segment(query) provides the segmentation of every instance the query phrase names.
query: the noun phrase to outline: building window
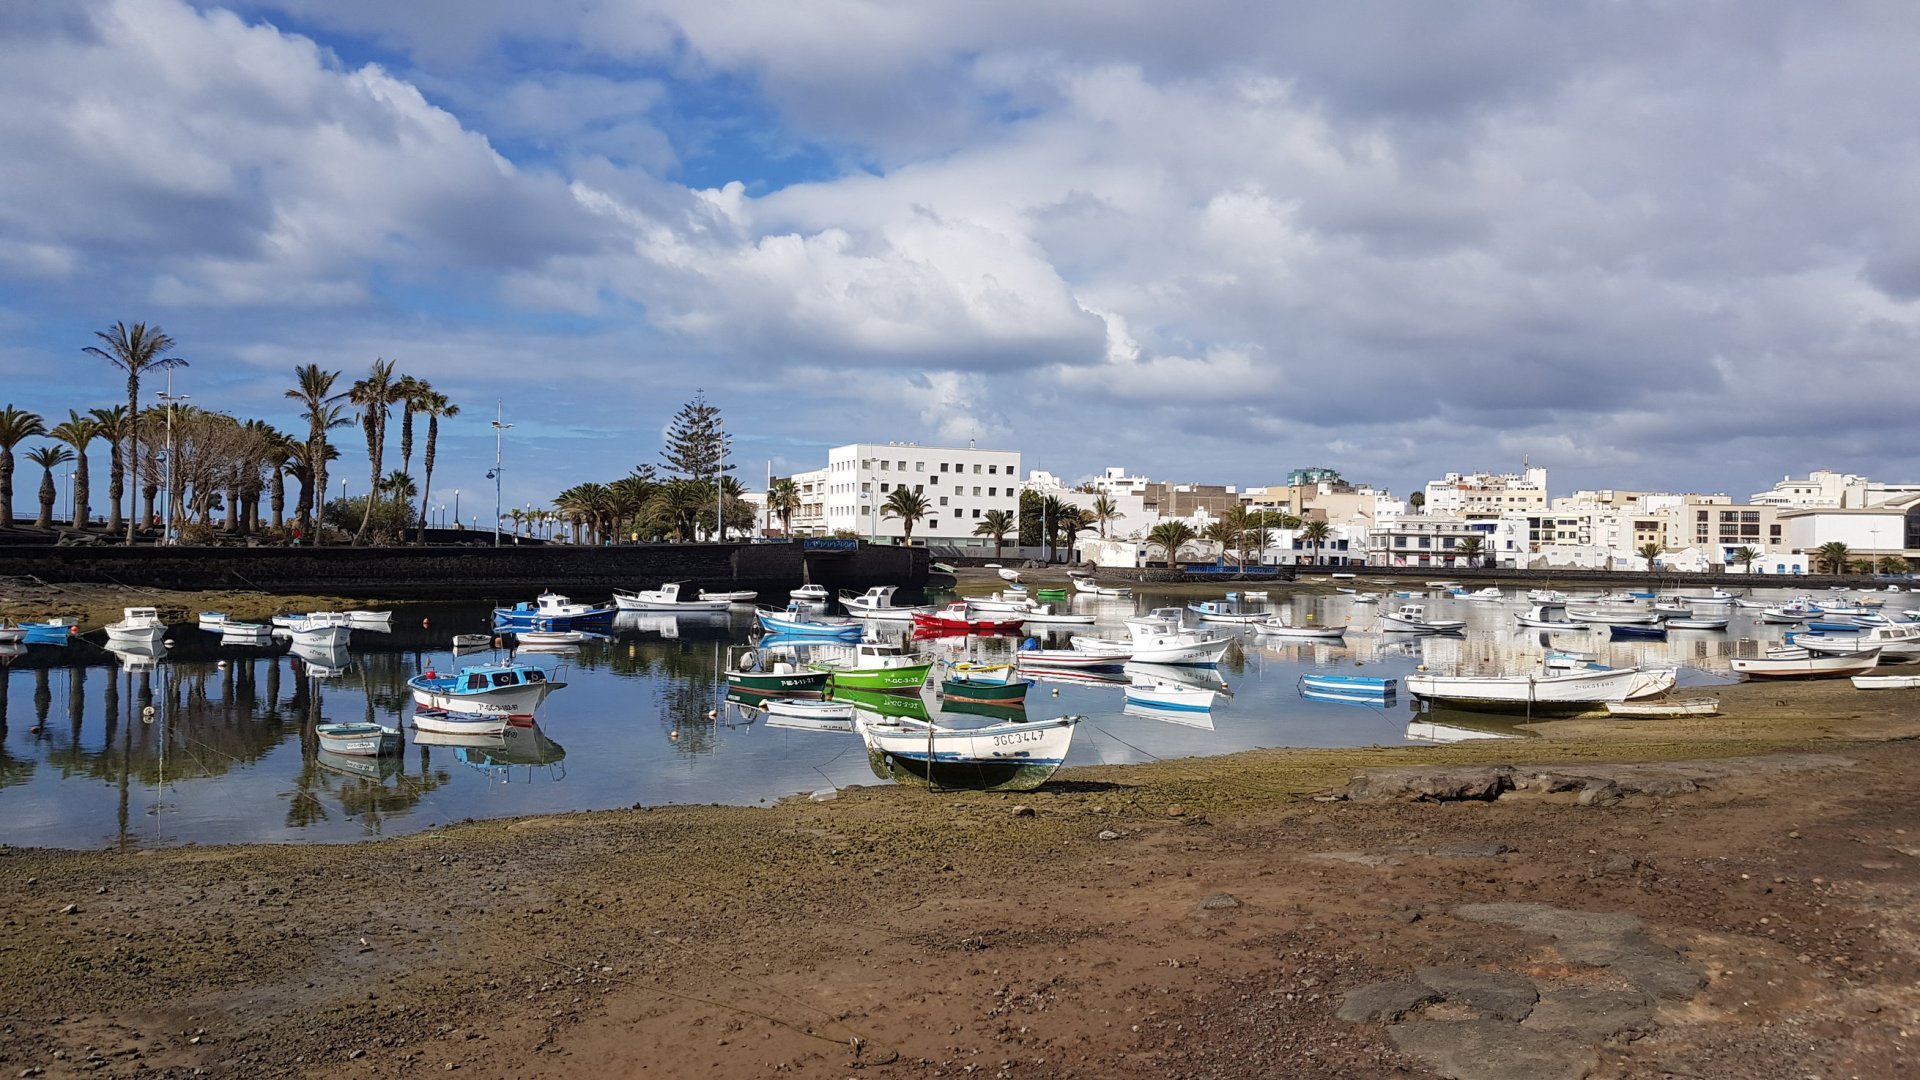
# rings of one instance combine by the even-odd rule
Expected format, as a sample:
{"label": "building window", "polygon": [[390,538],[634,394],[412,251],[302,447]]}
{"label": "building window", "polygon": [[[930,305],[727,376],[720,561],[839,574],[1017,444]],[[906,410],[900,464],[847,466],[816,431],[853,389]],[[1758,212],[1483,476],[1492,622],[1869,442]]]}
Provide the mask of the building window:
{"label": "building window", "polygon": [[938,484],[938,475],[934,475],[929,478],[929,483],[936,485]]}
{"label": "building window", "polygon": [[926,470],[924,461],[916,461],[914,464],[914,471],[918,473],[924,473]]}
{"label": "building window", "polygon": [[939,505],[944,506],[948,505],[948,497],[942,496],[939,499]]}
{"label": "building window", "polygon": [[1442,548],[1452,549],[1455,545],[1455,538],[1451,537],[1444,537],[1442,543]]}
{"label": "building window", "polygon": [[988,497],[996,496],[997,492],[997,488],[993,487],[988,487]]}
{"label": "building window", "polygon": [[949,464],[943,461],[940,465],[940,470],[943,474],[949,471]]}
{"label": "building window", "polygon": [[972,510],[972,517],[975,519],[979,519],[982,513],[980,509],[976,508]]}
{"label": "building window", "polygon": [[923,493],[924,489],[924,485],[918,484],[914,484],[914,491],[917,493]]}
{"label": "building window", "polygon": [[972,490],[972,494],[977,497],[981,495],[981,488],[978,486],[974,486]]}
{"label": "building window", "polygon": [[880,493],[885,494],[889,492],[891,485],[888,483],[882,482],[879,487]]}
{"label": "building window", "polygon": [[907,462],[903,460],[897,463],[897,471],[906,471],[907,467]]}
{"label": "building window", "polygon": [[988,474],[995,474],[997,470],[997,465],[989,464],[987,467]]}
{"label": "building window", "polygon": [[981,473],[982,466],[976,462],[972,468],[973,473],[977,475]]}
{"label": "building window", "polygon": [[1431,538],[1426,536],[1421,536],[1419,539],[1419,547],[1424,548],[1431,548]]}

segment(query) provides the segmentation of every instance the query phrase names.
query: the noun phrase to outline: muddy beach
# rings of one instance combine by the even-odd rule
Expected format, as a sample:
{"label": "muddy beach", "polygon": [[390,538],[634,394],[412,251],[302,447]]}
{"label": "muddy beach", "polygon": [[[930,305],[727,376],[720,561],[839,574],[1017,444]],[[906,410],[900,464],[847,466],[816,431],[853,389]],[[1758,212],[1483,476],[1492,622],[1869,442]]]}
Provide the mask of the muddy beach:
{"label": "muddy beach", "polygon": [[1625,723],[1579,719],[1534,725],[1542,739],[1463,746],[1291,751],[1066,771],[1045,791],[1017,797],[874,787],[762,809],[689,806],[480,822],[371,844],[106,851],[0,850],[0,1064],[13,1075],[405,1076],[424,1068],[467,1075],[1252,1077],[1257,1076],[1910,1076],[1910,1039],[1920,1035],[1920,938],[1913,892],[1920,883],[1920,714],[1909,695],[1857,693],[1843,683],[1724,687],[1722,718]]}

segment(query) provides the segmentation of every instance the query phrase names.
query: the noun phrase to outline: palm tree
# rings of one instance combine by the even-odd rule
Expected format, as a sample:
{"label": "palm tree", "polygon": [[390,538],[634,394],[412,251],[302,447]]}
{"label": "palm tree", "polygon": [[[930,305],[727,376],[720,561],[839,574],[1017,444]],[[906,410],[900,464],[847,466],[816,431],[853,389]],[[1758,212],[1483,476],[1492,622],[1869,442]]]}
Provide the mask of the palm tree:
{"label": "palm tree", "polygon": [[73,489],[73,502],[70,526],[83,529],[90,517],[90,473],[86,450],[91,441],[101,436],[101,424],[89,415],[84,415],[69,409],[69,420],[60,424],[51,430],[50,435],[72,447],[75,453],[76,468]]}
{"label": "palm tree", "polygon": [[793,514],[797,512],[801,505],[798,487],[791,478],[781,478],[774,481],[769,487],[768,500],[768,508],[779,517],[783,535],[791,537],[791,522]]}
{"label": "palm tree", "polygon": [[[422,487],[420,523],[417,539],[420,544],[425,544],[426,510],[430,495],[432,477],[436,461],[438,426],[441,418],[451,418],[460,414],[460,407],[442,393],[429,391],[414,403],[408,416],[409,425],[413,412],[424,414],[428,419],[426,439],[423,456],[424,481]],[[410,439],[410,427],[402,433]]]}
{"label": "palm tree", "polygon": [[1061,499],[1054,495],[1046,495],[1041,501],[1042,540],[1048,549],[1047,561],[1052,563],[1055,550],[1055,537],[1064,518],[1073,507],[1071,503]]}
{"label": "palm tree", "polygon": [[1150,531],[1147,537],[1149,548],[1157,545],[1166,552],[1166,563],[1169,569],[1174,566],[1179,549],[1196,537],[1194,531],[1185,521],[1162,521]]}
{"label": "palm tree", "polygon": [[905,487],[899,487],[892,492],[882,504],[882,517],[899,518],[903,525],[903,543],[910,547],[914,527],[917,522],[932,515],[931,506],[922,494]]}
{"label": "palm tree", "polygon": [[1235,546],[1239,538],[1240,531],[1236,529],[1222,517],[1211,522],[1199,534],[1201,539],[1218,543],[1221,548],[1222,561],[1230,553],[1239,558]]}
{"label": "palm tree", "polygon": [[395,470],[383,477],[377,489],[381,495],[405,505],[410,509],[417,489],[412,477],[403,471]]}
{"label": "palm tree", "polygon": [[1731,560],[1742,565],[1746,573],[1751,574],[1753,562],[1761,556],[1761,552],[1752,547],[1743,546],[1729,553]]}
{"label": "palm tree", "polygon": [[1877,570],[1880,574],[1889,575],[1899,575],[1907,573],[1910,568],[1909,560],[1899,555],[1888,555],[1878,559]]}
{"label": "palm tree", "polygon": [[124,455],[123,447],[130,434],[131,423],[124,406],[116,406],[91,409],[89,415],[99,426],[97,437],[106,440],[110,446],[109,507],[107,528],[108,534],[118,534],[123,523],[122,506],[129,461]]}
{"label": "palm tree", "polygon": [[1106,539],[1108,535],[1108,527],[1110,523],[1124,516],[1114,501],[1107,494],[1101,494],[1094,501],[1092,508],[1092,516],[1099,528],[1101,538]]}
{"label": "palm tree", "polygon": [[413,419],[423,400],[434,392],[429,382],[410,375],[402,375],[394,384],[395,401],[402,406],[403,418],[401,437],[402,471],[410,474],[413,445]]}
{"label": "palm tree", "polygon": [[308,530],[313,544],[320,544],[327,488],[327,461],[338,455],[330,452],[326,432],[348,423],[344,410],[338,403],[347,395],[334,393],[332,389],[341,373],[323,371],[316,363],[295,368],[296,386],[284,393],[284,397],[301,402],[309,428],[306,456],[306,463],[310,471],[310,500],[303,500],[301,523]]}
{"label": "palm tree", "polygon": [[622,536],[644,533],[651,537],[656,533],[651,525],[643,525],[648,505],[658,485],[652,478],[639,475],[628,475],[607,485],[617,532]]}
{"label": "palm tree", "polygon": [[973,535],[990,536],[994,539],[996,560],[1000,557],[1003,550],[1005,534],[1017,530],[1018,520],[1014,512],[1002,509],[993,509],[985,512],[982,519],[974,528]]}
{"label": "palm tree", "polygon": [[1844,542],[1834,541],[1822,545],[1815,553],[1817,564],[1827,572],[1837,574],[1846,572],[1850,555],[1850,548]]}
{"label": "palm tree", "polygon": [[1636,549],[1636,554],[1647,561],[1647,571],[1655,570],[1655,561],[1663,552],[1661,545],[1649,541]]}
{"label": "palm tree", "polygon": [[1313,519],[1303,523],[1299,530],[1299,538],[1313,544],[1315,555],[1314,561],[1317,566],[1322,562],[1322,546],[1331,536],[1331,528],[1324,519]]}
{"label": "palm tree", "polygon": [[[95,336],[105,343],[106,349],[87,345],[82,351],[107,361],[127,373],[128,403],[128,417],[140,416],[139,386],[142,373],[188,366],[188,361],[177,357],[162,357],[177,344],[157,326],[150,328],[142,322],[129,327],[120,321],[106,331],[96,331]],[[138,461],[138,424],[128,428],[129,445],[126,459],[130,464]],[[134,534],[134,522],[128,521],[127,541],[132,542]]]}
{"label": "palm tree", "polygon": [[1467,567],[1476,567],[1481,565],[1485,547],[1485,540],[1479,536],[1469,536],[1461,539],[1458,550],[1459,555],[1465,559]]}
{"label": "palm tree", "polygon": [[1230,544],[1235,552],[1238,565],[1244,569],[1247,559],[1248,534],[1253,525],[1254,515],[1241,505],[1236,505],[1223,512],[1218,523],[1224,527],[1225,543]]}
{"label": "palm tree", "polygon": [[9,403],[0,413],[0,529],[13,527],[13,478],[15,463],[13,451],[19,443],[29,437],[45,435],[46,431],[42,418],[38,414],[19,410]]}
{"label": "palm tree", "polygon": [[[368,376],[354,383],[347,394],[348,401],[361,411],[361,424],[367,443],[370,471],[369,486],[370,494],[378,490],[382,480],[385,435],[391,407],[399,398],[399,380],[394,379],[397,361],[375,360],[370,367]],[[371,496],[365,503],[362,521],[352,541],[357,545],[363,542],[370,524],[374,500]]]}
{"label": "palm tree", "polygon": [[43,468],[43,477],[39,487],[39,514],[36,524],[36,528],[45,529],[51,528],[53,511],[57,498],[57,490],[53,477],[53,469],[73,461],[74,453],[66,447],[54,444],[34,448],[26,453],[28,461]]}
{"label": "palm tree", "polygon": [[269,471],[269,493],[272,530],[281,531],[285,524],[285,481],[290,476],[301,478],[304,465],[301,455],[301,443],[285,433],[274,431],[263,448],[263,459]]}
{"label": "palm tree", "polygon": [[646,512],[660,522],[680,541],[691,541],[696,531],[698,522],[711,503],[711,492],[705,482],[677,476],[658,486],[648,501]]}

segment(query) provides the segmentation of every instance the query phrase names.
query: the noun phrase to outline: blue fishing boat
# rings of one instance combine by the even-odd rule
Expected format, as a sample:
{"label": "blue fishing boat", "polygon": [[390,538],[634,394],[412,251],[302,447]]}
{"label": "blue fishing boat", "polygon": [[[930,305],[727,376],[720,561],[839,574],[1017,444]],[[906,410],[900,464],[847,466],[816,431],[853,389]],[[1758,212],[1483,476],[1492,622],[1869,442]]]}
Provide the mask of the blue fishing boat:
{"label": "blue fishing boat", "polygon": [[1851,621],[1844,621],[1840,622],[1820,620],[1811,620],[1806,623],[1807,628],[1814,631],[1823,632],[1857,633],[1863,630],[1862,625]]}
{"label": "blue fishing boat", "polygon": [[1667,635],[1667,627],[1661,621],[1648,624],[1615,624],[1608,627],[1611,640],[1635,639],[1664,639]]}
{"label": "blue fishing boat", "polygon": [[549,631],[574,629],[594,625],[611,624],[617,611],[613,604],[599,605],[575,604],[568,597],[546,591],[533,602],[521,602],[509,608],[494,608],[493,613],[494,629]]}
{"label": "blue fishing boat", "polygon": [[1317,690],[1301,685],[1298,692],[1303,699],[1315,701],[1348,705],[1362,705],[1377,708],[1385,708],[1395,706],[1398,697],[1392,690],[1383,694],[1366,691],[1345,691]]}
{"label": "blue fishing boat", "polygon": [[762,607],[755,611],[762,627],[771,633],[818,639],[828,639],[846,641],[859,641],[864,633],[864,624],[856,620],[817,616],[792,608],[782,611]]}
{"label": "blue fishing boat", "polygon": [[40,622],[19,622],[18,628],[25,631],[24,644],[40,644],[63,645],[68,644],[70,637],[77,633],[76,620],[61,618],[55,618]]}
{"label": "blue fishing boat", "polygon": [[[408,680],[416,704],[426,710],[440,711],[460,717],[479,717],[505,722],[510,719],[531,720],[535,710],[551,691],[566,687],[566,683],[550,679],[544,669],[529,664],[506,663],[462,668],[456,673],[439,675],[430,666],[427,671]],[[458,720],[450,727],[437,727],[416,719],[416,725],[431,730],[472,730],[472,725]]]}
{"label": "blue fishing boat", "polygon": [[1334,674],[1306,674],[1299,677],[1299,684],[1306,689],[1323,692],[1349,694],[1367,694],[1375,697],[1397,692],[1397,679]]}

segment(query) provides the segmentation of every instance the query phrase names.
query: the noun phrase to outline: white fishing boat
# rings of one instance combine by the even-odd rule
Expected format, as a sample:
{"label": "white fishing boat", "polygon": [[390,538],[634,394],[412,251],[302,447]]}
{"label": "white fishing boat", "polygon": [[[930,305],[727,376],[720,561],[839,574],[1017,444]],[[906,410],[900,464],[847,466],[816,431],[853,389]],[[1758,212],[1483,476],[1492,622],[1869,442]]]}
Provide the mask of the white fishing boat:
{"label": "white fishing boat", "polygon": [[1718,588],[1713,588],[1706,594],[1688,594],[1677,597],[1680,601],[1695,605],[1730,605],[1737,599],[1734,594]]}
{"label": "white fishing boat", "polygon": [[1137,675],[1125,690],[1126,703],[1173,711],[1202,712],[1211,710],[1217,697],[1216,690]]}
{"label": "white fishing boat", "polygon": [[1864,674],[1878,666],[1880,652],[1878,647],[1866,652],[1821,654],[1802,649],[1790,648],[1771,650],[1764,657],[1748,658],[1735,657],[1729,660],[1731,671],[1751,679],[1805,679],[1843,677]]}
{"label": "white fishing boat", "polygon": [[724,601],[730,605],[752,605],[757,599],[757,592],[753,590],[711,591],[702,589],[698,594],[698,599],[705,601]]}
{"label": "white fishing boat", "polygon": [[315,731],[321,749],[331,753],[357,757],[376,757],[400,753],[402,746],[402,736],[399,729],[372,723],[331,723],[317,725]]}
{"label": "white fishing boat", "polygon": [[454,649],[476,649],[490,646],[493,641],[492,635],[480,634],[458,634],[453,636],[451,644]]}
{"label": "white fishing boat", "polygon": [[198,613],[198,624],[200,628],[217,632],[227,619],[226,613],[217,611],[203,611]]}
{"label": "white fishing boat", "polygon": [[1667,618],[1690,618],[1693,614],[1691,607],[1685,604],[1656,601],[1651,607],[1652,614]]}
{"label": "white fishing boat", "polygon": [[1544,607],[1563,608],[1569,598],[1566,594],[1558,590],[1546,589],[1534,589],[1527,592],[1527,600],[1532,604]]}
{"label": "white fishing boat", "polygon": [[974,610],[985,612],[1008,612],[1023,613],[1040,606],[1034,599],[1023,591],[1004,590],[997,593],[981,596],[964,596],[960,599]]}
{"label": "white fishing boat", "polygon": [[1237,610],[1234,604],[1224,601],[1199,601],[1187,605],[1200,621],[1234,624],[1251,624],[1268,620],[1272,617],[1271,612],[1245,612]]}
{"label": "white fishing boat", "polygon": [[1730,617],[1708,617],[1691,615],[1683,618],[1670,618],[1665,621],[1665,626],[1672,630],[1697,630],[1720,631],[1726,630],[1730,623]]}
{"label": "white fishing boat", "polygon": [[1577,630],[1586,629],[1586,624],[1572,621],[1568,619],[1556,619],[1548,617],[1549,605],[1536,603],[1524,613],[1515,616],[1517,624],[1522,627],[1554,629],[1559,630]]}
{"label": "white fishing boat", "polygon": [[1794,645],[1818,654],[1856,654],[1878,649],[1883,662],[1905,662],[1920,659],[1920,624],[1902,624],[1867,626],[1854,633],[1791,633],[1787,639]]}
{"label": "white fishing boat", "polygon": [[1628,608],[1610,609],[1581,609],[1567,608],[1567,616],[1571,620],[1607,625],[1645,625],[1660,621],[1663,617],[1648,609],[1633,610]]}
{"label": "white fishing boat", "polygon": [[617,609],[623,611],[661,611],[679,613],[723,613],[731,606],[731,599],[694,599],[681,597],[681,587],[686,582],[666,582],[659,589],[635,591],[615,590],[613,596]]}
{"label": "white fishing boat", "polygon": [[1021,574],[1019,570],[1010,568],[1001,567],[996,570],[997,575],[1004,580],[1010,582],[1019,582],[1021,579]]}
{"label": "white fishing boat", "polygon": [[1071,575],[1070,578],[1076,591],[1092,595],[1121,596],[1131,595],[1131,587],[1118,587],[1102,585],[1090,577],[1079,575]]}
{"label": "white fishing boat", "polygon": [[917,778],[941,787],[1021,791],[1034,789],[1051,777],[1064,760],[1081,716],[1063,716],[1043,721],[1016,721],[965,728],[936,726],[930,722],[903,716],[884,717],[862,710],[856,712],[854,723],[875,766],[898,778]]}
{"label": "white fishing boat", "polygon": [[[850,702],[833,700],[790,698],[767,699],[764,707],[770,718],[804,721],[807,727],[818,730],[823,722],[831,722],[836,730],[852,730],[855,708]],[[769,720],[770,726],[783,726]]]}
{"label": "white fishing boat", "polygon": [[926,609],[908,605],[896,605],[892,600],[899,586],[889,585],[872,586],[861,594],[855,594],[848,590],[841,590],[840,603],[849,615],[860,618],[887,621],[910,622],[915,611]]}
{"label": "white fishing boat", "polygon": [[554,630],[548,631],[530,630],[518,632],[513,635],[515,641],[521,646],[569,646],[582,644],[594,636],[587,632],[578,630]]}
{"label": "white fishing boat", "polygon": [[1758,621],[1769,624],[1786,625],[1803,623],[1821,613],[1816,610],[1784,607],[1763,608]]}
{"label": "white fishing boat", "polygon": [[[564,688],[567,683],[549,679],[545,669],[530,664],[506,664],[463,667],[457,673],[442,675],[430,668],[407,681],[416,703],[424,709],[505,719],[532,719],[535,710],[553,690]],[[466,727],[436,728],[428,730],[472,730]]]}
{"label": "white fishing boat", "polygon": [[390,630],[392,610],[350,610],[344,613],[351,627],[379,631]]}
{"label": "white fishing boat", "polygon": [[1622,701],[1663,692],[1673,686],[1678,674],[1674,669],[1643,669],[1633,667],[1616,669],[1577,670],[1561,674],[1473,675],[1438,675],[1414,672],[1404,678],[1405,689],[1415,697],[1472,707],[1510,709],[1538,712],[1595,709],[1609,701]]}
{"label": "white fishing boat", "polygon": [[123,609],[123,618],[105,626],[107,641],[124,644],[152,644],[161,641],[166,634],[167,626],[153,607],[131,607]]}
{"label": "white fishing boat", "polygon": [[1390,632],[1433,633],[1453,633],[1464,630],[1465,620],[1429,618],[1423,604],[1402,604],[1392,613],[1383,613],[1380,617],[1382,630]]}
{"label": "white fishing boat", "polygon": [[1920,674],[1913,675],[1888,675],[1884,676],[1868,675],[1856,675],[1851,677],[1852,684],[1858,689],[1920,689]]}
{"label": "white fishing boat", "polygon": [[824,605],[830,598],[830,594],[824,586],[816,583],[807,583],[790,591],[789,596],[791,600]]}
{"label": "white fishing boat", "polygon": [[1254,623],[1253,628],[1257,634],[1296,639],[1339,639],[1343,637],[1346,629],[1345,625],[1299,625],[1291,624],[1277,617],[1271,617],[1263,621]]}
{"label": "white fishing boat", "polygon": [[1075,625],[1091,625],[1097,620],[1091,615],[1056,611],[1052,604],[1042,604],[1022,614],[1023,622],[1030,624]]}
{"label": "white fishing boat", "polygon": [[1236,639],[1211,629],[1183,626],[1181,609],[1175,608],[1158,608],[1147,614],[1125,620],[1130,637],[1128,641],[1078,636],[1071,638],[1073,648],[1086,652],[1130,655],[1134,660],[1157,663],[1211,665],[1219,662]]}
{"label": "white fishing boat", "polygon": [[1706,716],[1717,715],[1719,711],[1719,699],[1710,697],[1659,701],[1608,701],[1605,708],[1611,715],[1638,718],[1663,718],[1687,716]]}
{"label": "white fishing boat", "polygon": [[1496,586],[1487,586],[1466,594],[1465,598],[1472,601],[1481,602],[1500,602],[1506,599],[1505,594]]}
{"label": "white fishing boat", "polygon": [[493,613],[495,629],[526,630],[563,630],[611,623],[617,611],[613,604],[597,605],[574,603],[566,596],[545,591],[532,602],[521,602],[506,608],[494,608]]}
{"label": "white fishing boat", "polygon": [[1380,594],[1373,592],[1362,592],[1354,595],[1352,602],[1355,604],[1377,604],[1380,598]]}
{"label": "white fishing boat", "polygon": [[1081,670],[1120,667],[1132,658],[1130,652],[1101,652],[1087,651],[1076,648],[1067,650],[1053,649],[1034,649],[1015,652],[1015,665],[1024,668],[1067,670]]}
{"label": "white fishing boat", "polygon": [[317,612],[309,614],[288,629],[294,645],[318,648],[344,648],[350,640],[352,626],[344,613]]}
{"label": "white fishing boat", "polygon": [[202,629],[211,629],[221,634],[221,645],[248,645],[255,646],[269,644],[272,639],[272,629],[268,624],[252,623],[232,619],[228,619],[214,627]]}
{"label": "white fishing boat", "polygon": [[1452,580],[1431,580],[1424,583],[1427,588],[1434,589],[1446,589],[1459,586],[1460,582]]}

